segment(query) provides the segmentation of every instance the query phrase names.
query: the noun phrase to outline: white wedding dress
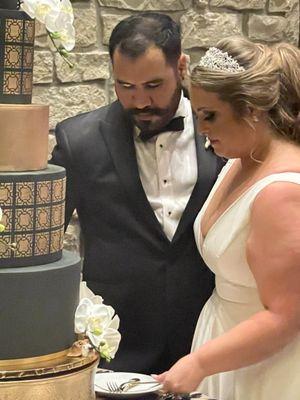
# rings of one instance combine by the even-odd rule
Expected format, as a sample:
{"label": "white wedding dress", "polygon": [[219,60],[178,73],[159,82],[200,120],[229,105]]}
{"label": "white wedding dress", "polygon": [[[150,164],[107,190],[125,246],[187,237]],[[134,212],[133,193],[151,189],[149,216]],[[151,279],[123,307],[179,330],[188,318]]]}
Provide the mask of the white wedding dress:
{"label": "white wedding dress", "polygon": [[[229,161],[222,171],[205,204],[195,220],[194,228],[197,245],[200,253],[206,263],[216,276],[216,286],[215,290],[203,309],[200,315],[194,335],[192,347],[193,351],[209,340],[219,336],[249,317],[263,309],[255,281],[246,260],[245,248],[249,230],[249,217],[251,206],[258,192],[271,183],[277,181],[286,181],[300,184],[300,173],[287,172],[270,175],[258,181],[236,200],[217,220],[209,230],[204,239],[201,232],[201,219],[209,203],[217,188],[233,162]],[[218,374],[208,377],[202,382],[197,390],[219,400],[293,400],[300,399],[300,334],[296,339],[281,351],[267,360],[248,367],[233,371]]]}

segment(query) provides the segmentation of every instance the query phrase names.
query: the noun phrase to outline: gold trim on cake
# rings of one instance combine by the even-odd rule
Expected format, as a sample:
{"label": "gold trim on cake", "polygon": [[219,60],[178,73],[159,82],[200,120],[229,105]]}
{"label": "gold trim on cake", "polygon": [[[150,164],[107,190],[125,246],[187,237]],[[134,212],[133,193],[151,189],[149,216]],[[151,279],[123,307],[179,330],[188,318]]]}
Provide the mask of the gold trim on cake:
{"label": "gold trim on cake", "polygon": [[70,350],[71,349],[69,349],[58,352],[41,356],[26,358],[18,359],[4,360],[0,360],[0,370],[4,369],[2,368],[14,367],[18,366],[19,367],[31,365],[31,364],[36,366],[41,363],[49,362],[66,356]]}
{"label": "gold trim on cake", "polygon": [[0,362],[0,386],[2,382],[10,379],[37,378],[35,377],[41,378],[75,370],[81,368],[94,362],[99,359],[99,354],[94,350],[90,350],[86,357],[69,357],[67,353],[71,350],[69,349],[60,352],[37,357],[26,358],[22,359],[2,360]]}
{"label": "gold trim on cake", "polygon": [[37,373],[34,379],[22,379],[25,377],[20,374],[18,378],[0,382],[1,398],[8,400],[30,400],[34,399],[53,400],[95,400],[94,378],[98,362],[98,358],[96,356],[89,359],[86,364],[75,370],[70,370],[66,369],[62,375],[60,370],[57,374],[49,376],[41,376]]}

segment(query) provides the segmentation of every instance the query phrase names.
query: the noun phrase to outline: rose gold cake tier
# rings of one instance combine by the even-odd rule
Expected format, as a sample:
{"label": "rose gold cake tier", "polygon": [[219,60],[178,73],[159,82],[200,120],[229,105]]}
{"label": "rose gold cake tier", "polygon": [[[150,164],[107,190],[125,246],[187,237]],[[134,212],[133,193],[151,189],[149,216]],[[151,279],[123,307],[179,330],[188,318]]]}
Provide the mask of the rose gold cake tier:
{"label": "rose gold cake tier", "polygon": [[32,171],[45,169],[47,166],[48,151],[49,115],[49,106],[30,104],[18,105],[0,104],[0,171]]}
{"label": "rose gold cake tier", "polygon": [[23,370],[15,371],[15,377],[10,372],[6,380],[5,376],[6,372],[2,370],[2,375],[0,381],[0,399],[11,400],[95,400],[94,382],[94,378],[99,360],[97,354],[92,354],[85,358],[68,359],[65,356],[60,359],[53,361],[53,365],[48,362],[43,368],[43,365],[33,365],[28,377],[26,368]]}

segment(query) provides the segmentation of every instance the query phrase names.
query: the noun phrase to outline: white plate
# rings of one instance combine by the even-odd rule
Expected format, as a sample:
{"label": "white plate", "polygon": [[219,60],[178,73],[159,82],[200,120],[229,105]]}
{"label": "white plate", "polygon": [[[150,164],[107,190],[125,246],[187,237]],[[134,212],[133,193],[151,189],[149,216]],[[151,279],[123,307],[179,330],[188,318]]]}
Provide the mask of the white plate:
{"label": "white plate", "polygon": [[[109,373],[100,373],[96,374],[95,379],[95,391],[100,394],[113,398],[137,397],[141,395],[155,392],[161,389],[163,385],[154,385],[158,382],[149,375],[139,374],[140,373],[118,372],[113,372]],[[115,382],[119,385],[133,378],[139,378],[141,382],[144,381],[153,381],[153,383],[137,385],[129,389],[122,393],[112,393],[109,391],[107,386],[108,382]]]}

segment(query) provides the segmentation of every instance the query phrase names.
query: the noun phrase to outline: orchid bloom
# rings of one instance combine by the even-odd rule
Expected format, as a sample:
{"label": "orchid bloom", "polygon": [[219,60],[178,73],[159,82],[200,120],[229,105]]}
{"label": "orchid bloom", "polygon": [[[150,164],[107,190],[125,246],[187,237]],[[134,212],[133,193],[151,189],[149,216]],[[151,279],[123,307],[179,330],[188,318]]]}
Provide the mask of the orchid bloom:
{"label": "orchid bloom", "polygon": [[74,20],[73,9],[70,0],[22,0],[21,9],[28,14],[31,18],[35,18],[40,22],[44,24],[51,40],[56,49],[68,64],[72,67],[72,63],[66,59],[69,50],[70,51],[75,47],[75,30],[73,24]]}
{"label": "orchid bloom", "polygon": [[72,6],[69,0],[59,0],[60,6],[59,13],[57,17],[52,19],[52,18],[48,20],[46,26],[47,30],[53,34],[52,36],[59,46],[64,47],[67,51],[71,51],[75,45],[75,30],[73,25],[74,19],[73,11]]}
{"label": "orchid bloom", "polygon": [[23,0],[21,5],[21,9],[28,14],[31,18],[35,18],[42,23],[46,25],[47,30],[50,23],[50,26],[52,22],[59,16],[60,12],[61,5],[60,4],[60,0]]}
{"label": "orchid bloom", "polygon": [[100,296],[94,296],[91,298],[83,298],[80,302],[75,313],[75,332],[77,333],[86,335],[92,344],[100,354],[104,358],[108,361],[114,357],[118,348],[121,337],[120,333],[118,331],[120,321],[118,316],[115,314],[115,310],[110,306],[104,305]]}

